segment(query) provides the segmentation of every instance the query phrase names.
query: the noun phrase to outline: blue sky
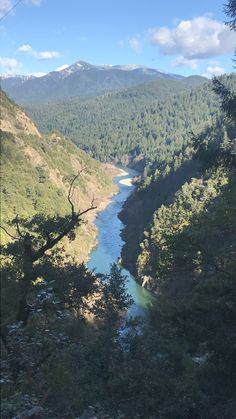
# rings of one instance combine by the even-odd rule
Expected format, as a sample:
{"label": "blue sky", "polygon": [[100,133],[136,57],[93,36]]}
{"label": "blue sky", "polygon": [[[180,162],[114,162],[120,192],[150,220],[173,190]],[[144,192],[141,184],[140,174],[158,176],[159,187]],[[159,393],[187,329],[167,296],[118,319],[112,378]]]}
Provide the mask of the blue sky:
{"label": "blue sky", "polygon": [[[232,71],[232,63],[233,49],[236,44],[236,34],[230,31],[223,23],[226,18],[223,11],[223,0],[88,0],[22,0],[20,4],[0,22],[1,49],[0,54],[0,73],[27,74],[46,73],[81,60],[87,61],[93,64],[140,64],[166,71],[178,73],[185,75],[194,74],[204,74],[209,76]],[[0,16],[4,15],[18,0],[0,0]]]}

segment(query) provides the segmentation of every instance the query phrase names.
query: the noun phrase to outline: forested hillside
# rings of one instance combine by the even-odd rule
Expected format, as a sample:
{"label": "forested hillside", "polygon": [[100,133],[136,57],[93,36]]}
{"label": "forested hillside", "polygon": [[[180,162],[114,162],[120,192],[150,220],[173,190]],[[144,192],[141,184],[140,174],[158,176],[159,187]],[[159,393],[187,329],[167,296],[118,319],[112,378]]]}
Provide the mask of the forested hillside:
{"label": "forested hillside", "polygon": [[[200,135],[204,143],[206,135],[217,136],[223,138],[227,141],[228,136],[232,135],[232,129],[227,128],[224,122],[224,116],[220,110],[220,100],[214,92],[215,102],[215,113],[212,114],[212,124],[199,131],[199,127],[204,125],[199,124],[193,131],[188,129],[183,130],[183,137],[185,140],[180,151],[177,142],[170,147],[165,148],[163,154],[154,155],[153,160],[145,170],[139,183],[138,188],[134,195],[129,198],[120,216],[127,226],[122,234],[126,242],[122,252],[123,256],[123,263],[136,274],[136,263],[140,250],[140,244],[145,238],[148,232],[144,232],[152,222],[155,211],[163,205],[170,204],[173,200],[175,194],[186,182],[190,182],[193,177],[197,178],[202,176],[202,170],[199,159],[195,158],[194,139]],[[236,91],[236,77],[234,73],[230,76],[221,78],[222,82],[232,91]],[[209,162],[214,158],[214,147],[208,155]],[[209,89],[213,87],[209,85]]]}
{"label": "forested hillside", "polygon": [[[161,417],[234,418],[236,409],[236,397],[235,366],[233,360],[235,356],[235,327],[236,315],[235,298],[236,294],[235,281],[236,257],[236,219],[235,212],[236,194],[235,171],[236,165],[235,154],[236,124],[236,90],[228,87],[218,80],[214,81],[214,89],[219,96],[224,118],[191,140],[195,158],[198,163],[198,175],[185,183],[171,199],[155,211],[151,224],[146,230],[141,245],[136,267],[139,277],[158,295],[156,304],[153,308],[148,329],[145,336],[147,340],[140,352],[153,360],[152,368],[163,371],[159,383],[155,388],[157,393],[163,388],[160,382],[165,381],[164,374],[169,378],[167,387],[174,397],[166,403],[165,398],[159,397],[159,402],[155,401],[153,391],[153,401]],[[147,379],[156,382],[150,368]],[[157,354],[155,348],[163,348]],[[147,399],[152,396],[146,392]]]}
{"label": "forested hillside", "polygon": [[[5,50],[11,53],[0,59],[0,64],[13,71],[21,66],[17,54],[22,54],[22,69],[51,69],[49,59],[61,57],[60,68],[36,80],[35,76],[7,77],[11,91],[23,104],[38,103],[23,110],[0,89],[1,147],[1,362],[1,419],[236,419],[236,73],[226,74],[210,80],[197,76],[183,78],[143,66],[96,66],[80,61],[71,66],[62,65],[82,47],[82,37],[87,55],[98,57],[104,44],[104,54],[115,57],[114,39],[120,39],[119,50],[127,58],[129,48],[144,58],[149,56],[148,42],[155,44],[156,56],[173,65],[208,66],[207,73],[228,68],[228,52],[232,50],[236,29],[236,0],[225,0],[226,25],[219,20],[220,12],[212,8],[215,18],[208,14],[207,4],[179,4],[171,11],[167,1],[157,20],[151,10],[160,11],[158,1],[140,2],[134,10],[128,5],[108,8],[107,2],[100,2],[92,11],[91,4],[72,2],[66,7],[38,1],[5,3],[0,6],[0,19],[13,19],[11,24],[1,28],[6,41]],[[98,244],[87,264],[88,253],[96,242],[96,228],[93,222],[97,212],[105,207],[117,190],[107,173],[104,162],[122,163],[132,169],[115,181],[120,191],[106,211],[97,218]],[[23,16],[28,16],[25,33],[33,44],[16,44],[16,34],[23,40]],[[113,17],[122,17],[122,32],[115,30]],[[138,31],[134,38],[127,38],[136,24]],[[157,22],[156,30],[143,30],[153,22]],[[119,168],[110,167],[114,174]],[[108,43],[103,39],[109,33]]]}
{"label": "forested hillside", "polygon": [[80,101],[75,99],[41,106],[28,108],[28,112],[43,132],[49,132],[56,127],[94,157],[102,161],[114,161],[126,164],[133,160],[144,160],[151,162],[164,154],[166,158],[171,153],[172,160],[172,149],[182,150],[187,140],[189,131],[195,129],[201,130],[207,123],[211,121],[217,112],[217,102],[209,82],[205,83],[205,79],[200,77],[190,77],[183,80],[159,80],[126,90],[122,92],[88,100]]}
{"label": "forested hillside", "polygon": [[[43,214],[47,216],[59,214],[64,215],[70,212],[70,205],[67,199],[70,183],[74,176],[83,168],[83,172],[77,181],[74,196],[76,206],[82,210],[89,205],[94,198],[95,205],[98,206],[107,201],[111,194],[115,191],[110,179],[103,170],[101,165],[87,155],[70,141],[57,132],[52,133],[46,136],[40,134],[35,126],[22,110],[9,100],[1,90],[0,94],[1,114],[1,172],[2,176],[1,189],[1,224],[6,227],[8,222],[18,215],[21,218],[29,218],[37,214]],[[79,248],[77,242],[73,242],[73,248],[67,241],[67,249],[77,260],[82,261],[86,259],[89,251],[96,241],[96,231],[90,215],[88,224],[83,224],[79,229],[80,237],[87,238]],[[2,240],[5,244],[9,238],[6,233],[2,231]]]}
{"label": "forested hillside", "polygon": [[[23,412],[48,418],[75,417],[121,418],[206,419],[234,419],[236,410],[235,332],[236,316],[235,298],[236,242],[236,190],[235,177],[236,99],[235,76],[215,80],[213,87],[216,95],[213,115],[205,117],[201,132],[188,133],[177,165],[175,157],[178,153],[178,144],[161,155],[149,160],[139,181],[137,189],[124,211],[123,217],[129,216],[127,246],[133,240],[131,247],[123,250],[123,261],[134,269],[138,279],[156,294],[156,300],[149,309],[145,318],[124,319],[124,314],[132,302],[125,289],[125,279],[115,264],[109,274],[98,278],[85,267],[65,258],[63,250],[53,248],[65,236],[73,242],[76,237],[75,231],[80,222],[80,213],[74,206],[72,197],[69,192],[70,213],[61,213],[60,193],[51,214],[46,215],[44,203],[55,188],[47,186],[53,169],[59,170],[67,188],[72,183],[65,181],[68,165],[73,165],[72,154],[78,162],[76,168],[80,169],[84,158],[90,170],[86,176],[92,176],[94,167],[101,178],[100,166],[57,133],[42,137],[22,111],[3,95],[4,113],[3,135],[6,162],[3,167],[10,181],[14,173],[24,181],[25,175],[34,197],[34,188],[31,183],[38,165],[37,191],[43,194],[43,201],[33,202],[35,212],[25,220],[15,218],[9,223],[6,234],[13,238],[3,249],[2,290],[2,388],[2,417],[7,419]],[[25,190],[16,195],[14,181],[3,193],[13,190],[16,204]],[[79,177],[81,195],[86,188],[85,177]],[[28,170],[20,172],[18,158]],[[81,232],[77,230],[82,241],[87,241]],[[9,196],[9,211],[13,201],[13,197]],[[40,190],[41,181],[46,188]],[[18,212],[13,209],[12,217]],[[50,248],[55,250],[48,254]]]}

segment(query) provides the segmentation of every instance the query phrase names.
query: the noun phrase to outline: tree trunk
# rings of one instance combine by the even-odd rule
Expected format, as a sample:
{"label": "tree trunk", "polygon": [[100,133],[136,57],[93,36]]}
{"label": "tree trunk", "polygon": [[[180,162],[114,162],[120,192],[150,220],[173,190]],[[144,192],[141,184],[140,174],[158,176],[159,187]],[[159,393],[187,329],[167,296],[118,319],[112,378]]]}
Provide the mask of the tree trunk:
{"label": "tree trunk", "polygon": [[24,239],[24,243],[23,266],[23,276],[21,286],[22,293],[19,301],[18,310],[16,321],[21,322],[26,326],[28,322],[30,311],[29,306],[27,302],[27,298],[31,289],[32,283],[34,279],[33,251],[32,246],[32,242],[30,236],[26,235]]}

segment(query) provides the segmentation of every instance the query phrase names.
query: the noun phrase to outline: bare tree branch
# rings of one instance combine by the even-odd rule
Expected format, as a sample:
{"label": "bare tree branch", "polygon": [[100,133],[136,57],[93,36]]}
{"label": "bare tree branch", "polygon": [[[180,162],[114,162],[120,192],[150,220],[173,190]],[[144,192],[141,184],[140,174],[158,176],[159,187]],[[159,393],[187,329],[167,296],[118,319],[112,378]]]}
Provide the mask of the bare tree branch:
{"label": "bare tree branch", "polygon": [[18,213],[15,220],[16,220],[17,233],[18,232],[19,235],[23,240],[24,236],[21,232],[20,229],[19,224]]}
{"label": "bare tree branch", "polygon": [[95,198],[94,193],[91,201],[91,206],[93,207],[94,206]]}
{"label": "bare tree branch", "polygon": [[18,238],[9,233],[4,227],[0,225],[0,228],[11,238],[15,240],[18,240]]}
{"label": "bare tree branch", "polygon": [[52,234],[50,232],[46,232],[47,242],[45,243],[49,244],[51,242],[51,238],[50,234]]}
{"label": "bare tree branch", "polygon": [[83,211],[78,213],[79,218],[80,217],[90,211],[97,208],[97,206],[93,206],[92,204],[92,206]]}
{"label": "bare tree branch", "polygon": [[98,208],[95,206],[91,206],[85,210],[81,212],[77,213],[74,212],[69,222],[62,232],[58,234],[58,236],[53,239],[49,240],[47,240],[46,244],[41,247],[38,251],[34,252],[33,256],[32,257],[33,262],[34,262],[39,259],[44,255],[47,250],[49,250],[55,246],[61,239],[69,234],[71,230],[72,230],[81,223],[81,216],[82,216],[92,210]]}
{"label": "bare tree branch", "polygon": [[24,235],[21,231],[18,215],[15,220],[17,231],[19,238],[12,235],[3,227],[1,227],[9,236],[15,240],[22,240],[23,245],[22,246],[23,250],[22,259],[23,276],[22,281],[22,296],[19,301],[18,308],[17,321],[21,321],[25,326],[27,323],[29,318],[30,312],[29,306],[27,300],[28,293],[35,276],[34,263],[44,256],[46,252],[54,247],[59,242],[75,230],[83,221],[81,217],[90,211],[97,208],[94,204],[95,199],[93,195],[90,207],[89,207],[84,210],[80,210],[76,211],[72,200],[75,188],[75,182],[85,169],[86,168],[82,168],[71,181],[68,193],[68,201],[71,207],[71,215],[64,218],[65,224],[58,227],[59,232],[51,231],[44,231],[44,238],[46,235],[46,238],[43,245],[38,248],[33,239],[27,231]]}
{"label": "bare tree branch", "polygon": [[75,215],[74,205],[72,201],[73,196],[75,188],[74,184],[75,182],[81,174],[85,169],[83,166],[82,168],[74,177],[70,185],[69,191],[68,193],[68,197],[67,197],[69,202],[71,206],[72,213],[72,217],[76,216]]}

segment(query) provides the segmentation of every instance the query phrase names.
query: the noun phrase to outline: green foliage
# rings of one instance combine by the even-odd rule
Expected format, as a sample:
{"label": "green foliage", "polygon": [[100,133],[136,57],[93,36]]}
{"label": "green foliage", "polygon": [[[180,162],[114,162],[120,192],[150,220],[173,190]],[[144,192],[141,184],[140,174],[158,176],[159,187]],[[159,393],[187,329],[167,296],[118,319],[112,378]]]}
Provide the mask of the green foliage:
{"label": "green foliage", "polygon": [[[89,207],[94,195],[97,204],[102,200],[107,199],[115,189],[112,185],[111,179],[106,176],[99,163],[94,160],[67,139],[57,132],[47,136],[40,136],[27,131],[27,123],[30,129],[34,125],[25,118],[17,132],[15,126],[19,114],[24,115],[20,109],[1,92],[1,111],[8,126],[8,131],[1,131],[1,173],[2,177],[1,188],[1,224],[6,227],[9,220],[13,219],[17,214],[23,218],[29,218],[38,214],[42,214],[50,216],[64,216],[69,214],[71,210],[67,198],[70,183],[73,176],[84,167],[84,169],[76,183],[74,198],[76,209]],[[72,249],[77,260],[81,261],[85,260],[90,249],[94,246],[96,233],[94,228],[89,224],[80,227],[80,234],[87,239],[80,248],[80,253],[76,251],[77,245]],[[2,244],[8,243],[9,237],[2,231]]]}
{"label": "green foliage", "polygon": [[216,94],[218,94],[221,100],[221,107],[222,109],[226,114],[229,119],[235,120],[236,116],[236,95],[234,91],[233,93],[233,86],[232,79],[230,84],[228,81],[227,85],[222,81],[214,77],[213,82],[213,90],[214,90]]}
{"label": "green foliage", "polygon": [[[227,166],[235,166],[235,124],[232,120],[226,119],[223,114],[216,115],[214,122],[205,128],[199,133],[194,133],[184,132],[187,138],[180,152],[178,149],[178,143],[174,144],[172,149],[164,149],[163,154],[158,154],[155,162],[148,166],[144,172],[138,185],[138,189],[134,195],[128,200],[121,215],[123,221],[128,224],[123,233],[123,237],[126,242],[122,252],[122,258],[125,264],[133,273],[137,273],[135,267],[138,256],[140,252],[139,245],[145,238],[143,232],[149,230],[156,209],[173,201],[174,194],[180,189],[183,184],[191,181],[191,178],[201,178],[203,171],[220,165]],[[226,88],[231,91],[231,97],[234,97],[235,87],[235,75],[227,77],[223,77],[220,82],[225,84]]]}
{"label": "green foliage", "polygon": [[235,0],[228,0],[228,1],[225,5],[225,12],[229,19],[231,19],[226,23],[229,25],[230,29],[235,31],[236,29],[236,4]]}
{"label": "green foliage", "polygon": [[[188,139],[176,141],[172,148],[166,137],[164,145],[145,150],[145,142],[135,145],[135,155],[142,152],[146,159],[144,172],[136,192],[130,199],[128,205],[128,218],[132,221],[128,239],[132,243],[141,243],[138,253],[137,270],[140,278],[147,277],[149,287],[157,293],[156,301],[149,309],[146,319],[124,319],[125,312],[132,302],[125,290],[125,279],[116,265],[112,266],[110,274],[98,279],[83,265],[78,265],[67,259],[62,251],[55,247],[52,253],[41,252],[64,231],[71,241],[75,239],[73,217],[62,213],[44,217],[38,214],[26,221],[18,217],[9,224],[17,238],[4,247],[2,310],[3,315],[2,330],[3,348],[2,355],[2,415],[4,419],[14,416],[27,406],[38,404],[43,406],[48,417],[77,417],[91,404],[111,418],[216,419],[234,419],[236,410],[236,336],[235,332],[236,316],[236,196],[234,87],[229,93],[229,84],[235,85],[235,77],[231,76],[214,83],[222,100],[221,106],[227,115],[218,114],[218,106],[213,118],[199,116],[199,120],[211,124],[198,135],[187,135],[186,131],[195,119],[186,113],[186,118],[191,118],[181,133]],[[144,108],[138,118],[143,138],[148,113]],[[37,164],[35,168],[40,184],[46,184],[44,167]],[[28,309],[25,321],[18,322],[22,299]],[[168,100],[171,105],[165,121],[174,130],[170,113],[174,106],[172,94]],[[12,147],[6,148],[6,157],[19,159]],[[229,0],[229,17],[234,18],[234,1]],[[187,91],[180,94],[190,107],[189,95]],[[114,156],[123,155],[124,150],[118,147],[114,151]],[[67,176],[68,166],[65,160],[65,170],[63,176]],[[14,139],[8,133],[5,138],[10,142]],[[46,157],[51,160],[50,147]],[[198,96],[207,100],[207,94]],[[86,183],[82,182],[81,189],[86,188]]]}
{"label": "green foliage", "polygon": [[119,315],[127,309],[133,302],[133,301],[129,295],[127,295],[126,288],[125,277],[122,276],[121,271],[115,264],[111,266],[110,274],[103,277],[103,285],[102,298],[96,301],[96,316],[103,319],[104,325],[109,331],[109,334],[113,330],[119,320]]}
{"label": "green foliage", "polygon": [[198,214],[207,211],[208,207],[221,191],[223,185],[227,183],[227,178],[222,170],[218,170],[218,172],[206,180],[193,178],[190,183],[187,183],[182,186],[181,190],[176,193],[173,204],[166,206],[163,205],[154,213],[152,225],[144,235],[145,239],[141,244],[141,252],[137,260],[137,273],[140,278],[144,275],[149,275],[156,279],[152,285],[152,289],[158,288],[162,280],[169,275],[173,265],[173,275],[175,275],[175,268],[173,264],[173,255],[169,247],[172,242],[183,230],[188,228],[192,218]]}
{"label": "green foliage", "polygon": [[[146,408],[144,417],[182,418],[234,418],[236,408],[236,388],[234,359],[236,355],[235,327],[236,315],[236,288],[235,284],[236,256],[236,218],[235,213],[236,201],[235,162],[235,88],[232,84],[233,78],[215,81],[213,87],[221,99],[221,108],[226,114],[219,118],[199,135],[193,135],[191,147],[194,160],[197,164],[193,178],[189,182],[184,182],[176,193],[175,188],[168,185],[167,194],[161,193],[161,200],[156,198],[154,184],[161,189],[164,179],[173,178],[169,170],[162,176],[150,170],[144,176],[132,204],[143,201],[147,208],[153,200],[158,204],[151,222],[147,226],[143,236],[137,266],[138,276],[148,278],[148,286],[157,293],[157,300],[149,312],[149,319],[140,338],[138,359],[142,359],[144,352],[147,360],[146,376],[141,381],[152,385],[142,386],[142,398],[143,408],[138,408],[131,400],[125,408],[138,413]],[[155,388],[155,395],[149,390]],[[153,375],[148,368],[151,364]],[[164,368],[165,378],[161,375]],[[233,7],[233,1],[228,3]]]}
{"label": "green foliage", "polygon": [[29,108],[28,112],[43,132],[48,132],[55,128],[58,129],[95,158],[104,161],[116,160],[125,163],[134,160],[144,159],[150,164],[156,161],[172,162],[174,151],[181,153],[187,141],[189,131],[197,128],[199,130],[212,121],[212,116],[216,114],[219,107],[216,98],[211,89],[210,83],[203,84],[204,79],[187,78],[183,80],[160,80],[132,88],[122,92],[82,101],[76,99],[66,100],[55,103]]}
{"label": "green foliage", "polygon": [[[2,396],[3,404],[2,417],[7,418],[19,413],[20,409],[43,403],[49,414],[73,417],[86,407],[89,400],[96,401],[99,394],[103,400],[107,395],[107,380],[113,368],[114,361],[117,357],[117,341],[124,311],[131,305],[132,299],[126,293],[125,278],[118,267],[112,265],[110,274],[99,279],[84,266],[68,260],[62,249],[55,246],[66,234],[71,241],[75,239],[75,229],[81,218],[73,214],[69,216],[42,217],[38,215],[29,220],[18,218],[12,221],[12,227],[15,226],[15,239],[2,249],[3,264],[2,275],[2,311],[1,334],[3,343],[2,360]],[[84,388],[79,395],[75,388]],[[92,352],[96,346],[97,357]],[[95,380],[91,377],[95,373]]]}

